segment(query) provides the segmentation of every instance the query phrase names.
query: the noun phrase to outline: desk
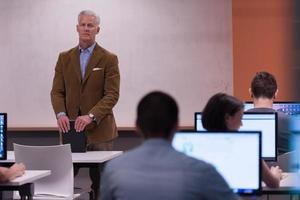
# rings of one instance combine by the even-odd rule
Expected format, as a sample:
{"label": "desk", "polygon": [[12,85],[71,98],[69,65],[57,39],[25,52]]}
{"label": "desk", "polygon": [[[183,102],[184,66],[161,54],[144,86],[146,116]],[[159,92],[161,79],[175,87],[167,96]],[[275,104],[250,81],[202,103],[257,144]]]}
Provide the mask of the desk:
{"label": "desk", "polygon": [[[88,151],[84,153],[72,153],[72,160],[74,164],[80,164],[84,165],[95,164],[99,164],[104,163],[116,157],[120,156],[123,152],[121,151]],[[5,160],[0,160],[0,163],[14,163],[15,161],[14,151],[8,151],[7,154],[7,159]]]}
{"label": "desk", "polygon": [[72,153],[72,159],[74,166],[79,167],[91,167],[96,166],[100,164],[103,164],[108,161],[119,156],[124,152],[121,151],[88,151],[84,153]]}
{"label": "desk", "polygon": [[0,183],[0,199],[2,200],[2,191],[15,191],[15,190],[19,191],[22,200],[23,199],[32,199],[32,197],[34,194],[34,181],[50,175],[52,171],[48,170],[26,170],[24,174],[24,175],[13,180],[5,183]]}
{"label": "desk", "polygon": [[278,188],[273,188],[263,187],[262,193],[265,194],[300,194],[300,173],[283,173],[283,176],[287,176],[281,180],[280,183],[280,187]]}
{"label": "desk", "polygon": [[[106,162],[121,155],[124,152],[120,151],[88,151],[84,153],[72,153],[72,159],[74,166],[79,167],[95,167],[103,165]],[[9,165],[10,165],[15,162],[15,158],[14,153],[13,151],[8,151],[7,154],[7,160],[0,160],[0,164]]]}

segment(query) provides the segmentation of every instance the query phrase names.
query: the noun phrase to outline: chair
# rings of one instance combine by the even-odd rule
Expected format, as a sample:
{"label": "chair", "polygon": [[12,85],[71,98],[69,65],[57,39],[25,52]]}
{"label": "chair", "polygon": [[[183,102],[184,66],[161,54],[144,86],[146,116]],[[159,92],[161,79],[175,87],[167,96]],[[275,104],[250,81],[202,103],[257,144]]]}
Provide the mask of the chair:
{"label": "chair", "polygon": [[278,166],[282,169],[283,172],[296,172],[297,170],[297,163],[296,151],[293,151],[289,152],[282,154],[277,157],[277,162]]}
{"label": "chair", "polygon": [[[13,144],[14,148],[15,158],[16,163],[25,163],[26,169],[33,170],[51,170],[51,175],[35,182],[34,186],[35,188],[34,195],[33,199],[74,199],[80,196],[79,194],[74,194],[74,180],[73,169],[72,156],[70,144],[49,146],[29,146],[25,145]],[[16,191],[13,196],[16,197],[17,193]]]}

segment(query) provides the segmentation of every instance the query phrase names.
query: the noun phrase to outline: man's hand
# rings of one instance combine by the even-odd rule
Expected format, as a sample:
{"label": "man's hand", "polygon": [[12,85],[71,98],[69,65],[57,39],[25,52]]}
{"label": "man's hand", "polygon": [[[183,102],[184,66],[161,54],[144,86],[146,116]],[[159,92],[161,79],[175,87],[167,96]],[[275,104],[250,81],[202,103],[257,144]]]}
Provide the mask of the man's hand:
{"label": "man's hand", "polygon": [[57,122],[60,134],[61,133],[67,133],[70,129],[70,127],[69,118],[65,115],[61,116],[57,119]]}
{"label": "man's hand", "polygon": [[92,122],[92,119],[87,115],[82,115],[84,116],[80,116],[76,118],[75,123],[75,128],[76,132],[80,132],[83,131],[86,126]]}
{"label": "man's hand", "polygon": [[16,163],[13,165],[8,169],[10,174],[9,179],[10,180],[12,180],[16,178],[17,177],[22,176],[25,172],[25,165],[22,163]]}
{"label": "man's hand", "polygon": [[282,178],[282,170],[278,167],[280,166],[271,166],[270,170],[273,175],[280,181]]}

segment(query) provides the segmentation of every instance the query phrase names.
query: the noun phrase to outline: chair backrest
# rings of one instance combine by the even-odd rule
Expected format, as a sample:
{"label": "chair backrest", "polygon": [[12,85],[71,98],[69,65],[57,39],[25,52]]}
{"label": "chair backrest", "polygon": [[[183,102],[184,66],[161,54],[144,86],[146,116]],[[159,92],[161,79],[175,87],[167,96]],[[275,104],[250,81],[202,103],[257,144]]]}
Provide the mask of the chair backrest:
{"label": "chair backrest", "polygon": [[277,157],[277,162],[278,166],[282,169],[283,172],[296,172],[297,170],[297,161],[295,160],[296,156],[296,151],[293,151],[289,152],[282,154]]}
{"label": "chair backrest", "polygon": [[73,167],[71,149],[69,144],[62,145],[46,146],[30,146],[24,145],[14,144],[15,160],[18,164],[21,162],[25,164],[27,170],[51,170],[51,175],[39,180],[34,183],[35,189],[35,195],[51,195],[65,197],[72,197],[73,195],[74,182]]}

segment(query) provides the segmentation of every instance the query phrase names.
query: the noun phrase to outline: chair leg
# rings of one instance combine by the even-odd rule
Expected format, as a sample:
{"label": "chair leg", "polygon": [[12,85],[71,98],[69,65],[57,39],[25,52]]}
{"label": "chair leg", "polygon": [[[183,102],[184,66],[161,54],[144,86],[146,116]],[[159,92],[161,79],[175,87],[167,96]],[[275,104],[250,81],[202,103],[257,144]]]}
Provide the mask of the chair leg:
{"label": "chair leg", "polygon": [[25,199],[32,200],[34,192],[34,187],[33,183],[28,183],[24,185],[19,189],[19,195],[20,193],[21,200],[27,200]]}
{"label": "chair leg", "polygon": [[89,200],[99,200],[99,191],[96,191],[92,189],[89,193]]}

